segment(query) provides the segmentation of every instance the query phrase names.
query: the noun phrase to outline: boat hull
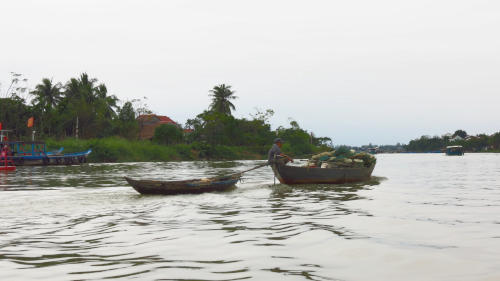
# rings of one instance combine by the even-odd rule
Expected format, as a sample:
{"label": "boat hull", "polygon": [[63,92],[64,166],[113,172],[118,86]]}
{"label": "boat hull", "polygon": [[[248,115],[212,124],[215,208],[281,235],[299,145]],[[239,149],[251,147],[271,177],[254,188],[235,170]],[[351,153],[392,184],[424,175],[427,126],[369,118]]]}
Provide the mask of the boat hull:
{"label": "boat hull", "polygon": [[448,156],[462,156],[465,154],[462,152],[450,152],[445,154]]}
{"label": "boat hull", "polygon": [[367,167],[337,168],[331,168],[301,167],[276,164],[271,166],[275,175],[282,184],[287,184],[291,185],[296,184],[336,184],[365,181],[369,180],[375,166]]}
{"label": "boat hull", "polygon": [[178,181],[165,181],[143,180],[136,180],[125,176],[126,181],[138,192],[142,194],[160,194],[164,195],[185,194],[194,194],[215,191],[221,191],[233,188],[240,178],[239,176],[231,177],[207,181],[200,180]]}
{"label": "boat hull", "polygon": [[0,166],[0,171],[16,171],[16,167],[14,166]]}
{"label": "boat hull", "polygon": [[56,154],[47,154],[33,155],[9,156],[8,158],[13,161],[16,166],[37,166],[60,165],[77,165],[81,164],[86,163],[91,150],[88,150],[83,152],[63,154],[62,155]]}

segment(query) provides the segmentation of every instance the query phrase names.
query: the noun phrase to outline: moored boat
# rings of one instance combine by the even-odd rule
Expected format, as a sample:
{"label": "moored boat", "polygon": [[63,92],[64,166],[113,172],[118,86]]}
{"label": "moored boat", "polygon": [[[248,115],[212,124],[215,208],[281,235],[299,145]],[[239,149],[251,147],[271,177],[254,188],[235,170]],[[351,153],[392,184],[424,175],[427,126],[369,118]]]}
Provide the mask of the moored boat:
{"label": "moored boat", "polygon": [[227,190],[235,186],[236,182],[241,179],[241,174],[237,174],[225,177],[219,177],[203,179],[186,180],[178,181],[167,181],[145,180],[138,180],[127,177],[125,177],[126,181],[138,192],[142,194],[159,194],[168,195],[179,194],[200,193],[214,191],[220,191]]}
{"label": "moored boat", "polygon": [[361,166],[363,167],[339,167],[331,168],[307,167],[291,166],[277,162],[271,166],[275,176],[283,184],[335,184],[342,183],[359,182],[369,180],[376,164],[374,164],[369,167]]}
{"label": "moored boat", "polygon": [[7,157],[7,147],[2,147],[1,150],[0,157],[2,158],[2,162],[0,166],[0,171],[15,171],[16,169],[16,168],[12,160]]}
{"label": "moored boat", "polygon": [[91,149],[82,152],[62,154],[63,148],[61,148],[57,151],[53,152],[47,152],[45,142],[41,141],[32,141],[28,142],[18,141],[2,141],[0,143],[1,147],[7,146],[9,149],[9,154],[5,157],[0,157],[0,161],[4,161],[6,159],[13,162],[17,166],[53,165],[69,165],[85,163],[87,162],[87,157],[92,151]]}

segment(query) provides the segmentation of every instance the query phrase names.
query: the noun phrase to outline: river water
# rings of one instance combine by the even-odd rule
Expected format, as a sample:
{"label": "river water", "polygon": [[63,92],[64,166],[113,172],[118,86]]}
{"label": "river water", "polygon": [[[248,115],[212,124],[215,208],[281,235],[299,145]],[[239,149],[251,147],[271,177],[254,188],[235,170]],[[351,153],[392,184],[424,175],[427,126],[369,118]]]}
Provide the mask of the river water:
{"label": "river water", "polygon": [[500,154],[467,154],[463,157],[449,157],[439,154],[380,154],[372,181],[359,184],[286,186],[273,183],[272,171],[267,167],[249,172],[235,190],[195,195],[155,196],[141,196],[122,179],[126,175],[138,178],[181,179],[236,172],[250,168],[262,161],[95,164],[67,167],[19,167],[16,173],[0,174],[0,280],[101,280],[105,279],[142,280],[463,280],[500,280]]}

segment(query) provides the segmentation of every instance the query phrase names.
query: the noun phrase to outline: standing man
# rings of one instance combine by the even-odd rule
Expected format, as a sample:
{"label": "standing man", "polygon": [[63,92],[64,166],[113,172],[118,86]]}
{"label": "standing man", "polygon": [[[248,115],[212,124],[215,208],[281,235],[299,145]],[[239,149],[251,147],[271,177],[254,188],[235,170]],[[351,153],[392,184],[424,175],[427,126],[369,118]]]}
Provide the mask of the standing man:
{"label": "standing man", "polygon": [[283,141],[279,138],[274,139],[274,143],[268,153],[268,164],[270,164],[270,165],[276,162],[278,159],[275,158],[281,157],[286,158],[285,163],[289,161],[293,162],[293,159],[286,155],[281,152],[281,149]]}

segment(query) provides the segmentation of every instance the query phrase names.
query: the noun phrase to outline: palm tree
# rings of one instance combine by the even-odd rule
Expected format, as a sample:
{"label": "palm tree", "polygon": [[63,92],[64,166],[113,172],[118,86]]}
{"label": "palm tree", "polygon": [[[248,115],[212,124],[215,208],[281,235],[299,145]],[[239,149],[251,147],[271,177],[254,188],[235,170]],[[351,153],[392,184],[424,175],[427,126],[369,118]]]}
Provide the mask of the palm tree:
{"label": "palm tree", "polygon": [[[41,131],[44,132],[44,119],[50,120],[50,116],[53,108],[55,108],[61,99],[61,87],[62,87],[60,83],[53,84],[51,79],[43,78],[41,84],[36,85],[35,90],[29,93],[35,96],[32,102],[35,107],[39,109],[41,113],[40,118],[40,123]],[[51,127],[49,121],[49,135]],[[43,118],[48,116],[49,118]]]}
{"label": "palm tree", "polygon": [[231,115],[231,110],[235,110],[235,106],[230,102],[238,97],[234,95],[235,92],[231,90],[231,86],[229,85],[221,84],[216,86],[210,91],[210,95],[212,98],[212,102],[210,106],[210,110],[221,113],[227,115]]}
{"label": "palm tree", "polygon": [[97,99],[97,103],[101,105],[104,112],[103,112],[105,117],[107,118],[111,118],[116,116],[116,111],[118,99],[115,95],[107,95],[107,87],[103,84],[99,84],[95,89],[95,96]]}
{"label": "palm tree", "polygon": [[80,77],[78,82],[79,82],[80,93],[81,93],[88,104],[93,104],[96,100],[97,99],[96,94],[96,88],[95,84],[96,84],[98,80],[94,78],[90,79],[87,73],[82,73]]}
{"label": "palm tree", "polygon": [[79,80],[76,79],[76,78],[72,78],[66,83],[65,88],[65,96],[70,99],[75,99],[80,97],[80,85]]}
{"label": "palm tree", "polygon": [[34,105],[40,107],[43,111],[48,111],[56,107],[61,97],[61,84],[59,83],[53,84],[51,79],[44,78],[41,84],[36,85],[35,90],[30,93],[35,96],[34,100],[32,101]]}

